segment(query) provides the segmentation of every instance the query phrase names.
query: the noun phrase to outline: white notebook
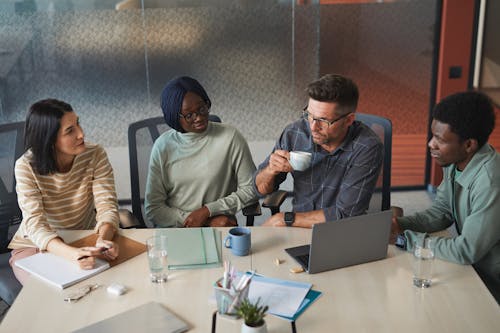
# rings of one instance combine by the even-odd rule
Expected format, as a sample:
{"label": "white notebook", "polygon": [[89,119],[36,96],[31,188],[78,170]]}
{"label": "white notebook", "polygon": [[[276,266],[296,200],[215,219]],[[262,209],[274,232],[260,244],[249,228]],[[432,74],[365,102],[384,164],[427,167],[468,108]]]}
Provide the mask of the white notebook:
{"label": "white notebook", "polygon": [[77,283],[101,272],[109,268],[110,266],[108,262],[97,258],[95,262],[95,268],[90,270],[83,270],[75,263],[73,263],[63,258],[50,253],[44,252],[46,253],[38,253],[32,256],[16,261],[15,265],[46,282],[61,289],[63,289]]}
{"label": "white notebook", "polygon": [[155,302],[149,302],[134,308],[98,322],[77,330],[72,333],[88,333],[105,332],[110,333],[114,332],[118,333],[133,332],[162,333],[181,333],[186,331],[190,328],[186,323],[159,303]]}

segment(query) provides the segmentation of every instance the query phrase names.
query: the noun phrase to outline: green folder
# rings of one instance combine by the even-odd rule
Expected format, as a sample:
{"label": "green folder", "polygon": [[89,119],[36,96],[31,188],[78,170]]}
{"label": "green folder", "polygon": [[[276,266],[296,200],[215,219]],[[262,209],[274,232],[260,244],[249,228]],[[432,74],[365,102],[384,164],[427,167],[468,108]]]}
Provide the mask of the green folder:
{"label": "green folder", "polygon": [[211,228],[177,228],[175,229],[167,229],[161,230],[161,233],[166,235],[167,239],[168,265],[169,269],[191,269],[217,267],[221,266],[221,232]]}

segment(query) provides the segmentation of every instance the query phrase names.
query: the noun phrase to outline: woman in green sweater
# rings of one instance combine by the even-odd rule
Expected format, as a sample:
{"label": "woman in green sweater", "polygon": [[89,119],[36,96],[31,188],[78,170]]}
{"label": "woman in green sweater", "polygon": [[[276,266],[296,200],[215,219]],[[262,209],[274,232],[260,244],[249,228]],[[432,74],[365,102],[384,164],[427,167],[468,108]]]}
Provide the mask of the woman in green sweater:
{"label": "woman in green sweater", "polygon": [[156,140],[152,150],[146,187],[145,208],[147,217],[155,226],[168,227],[232,226],[237,225],[234,213],[257,200],[252,183],[252,176],[255,168],[247,142],[241,134],[231,125],[209,122],[208,118],[211,102],[205,90],[195,79],[188,77],[179,77],[167,83],[161,95],[161,105],[165,121],[173,130],[167,131]]}

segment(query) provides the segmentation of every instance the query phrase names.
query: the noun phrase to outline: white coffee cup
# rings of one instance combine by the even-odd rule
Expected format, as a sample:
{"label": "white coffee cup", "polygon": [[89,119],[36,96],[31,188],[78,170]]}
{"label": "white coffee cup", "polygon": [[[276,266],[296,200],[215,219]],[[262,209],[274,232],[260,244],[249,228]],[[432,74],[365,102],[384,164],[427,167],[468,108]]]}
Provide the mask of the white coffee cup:
{"label": "white coffee cup", "polygon": [[308,152],[298,151],[291,151],[290,154],[289,162],[293,169],[297,171],[303,171],[310,167],[311,163],[312,154]]}

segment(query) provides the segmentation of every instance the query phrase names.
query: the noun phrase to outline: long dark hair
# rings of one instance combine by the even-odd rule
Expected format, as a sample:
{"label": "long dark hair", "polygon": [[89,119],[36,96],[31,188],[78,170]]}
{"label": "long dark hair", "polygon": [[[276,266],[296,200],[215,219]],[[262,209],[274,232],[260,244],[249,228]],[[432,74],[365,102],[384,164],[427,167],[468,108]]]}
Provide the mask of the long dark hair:
{"label": "long dark hair", "polygon": [[43,99],[31,105],[27,115],[25,126],[25,150],[31,149],[33,156],[31,163],[32,167],[41,175],[47,175],[57,172],[55,148],[55,144],[60,126],[60,121],[65,112],[72,112],[73,110],[70,104],[54,99]]}

